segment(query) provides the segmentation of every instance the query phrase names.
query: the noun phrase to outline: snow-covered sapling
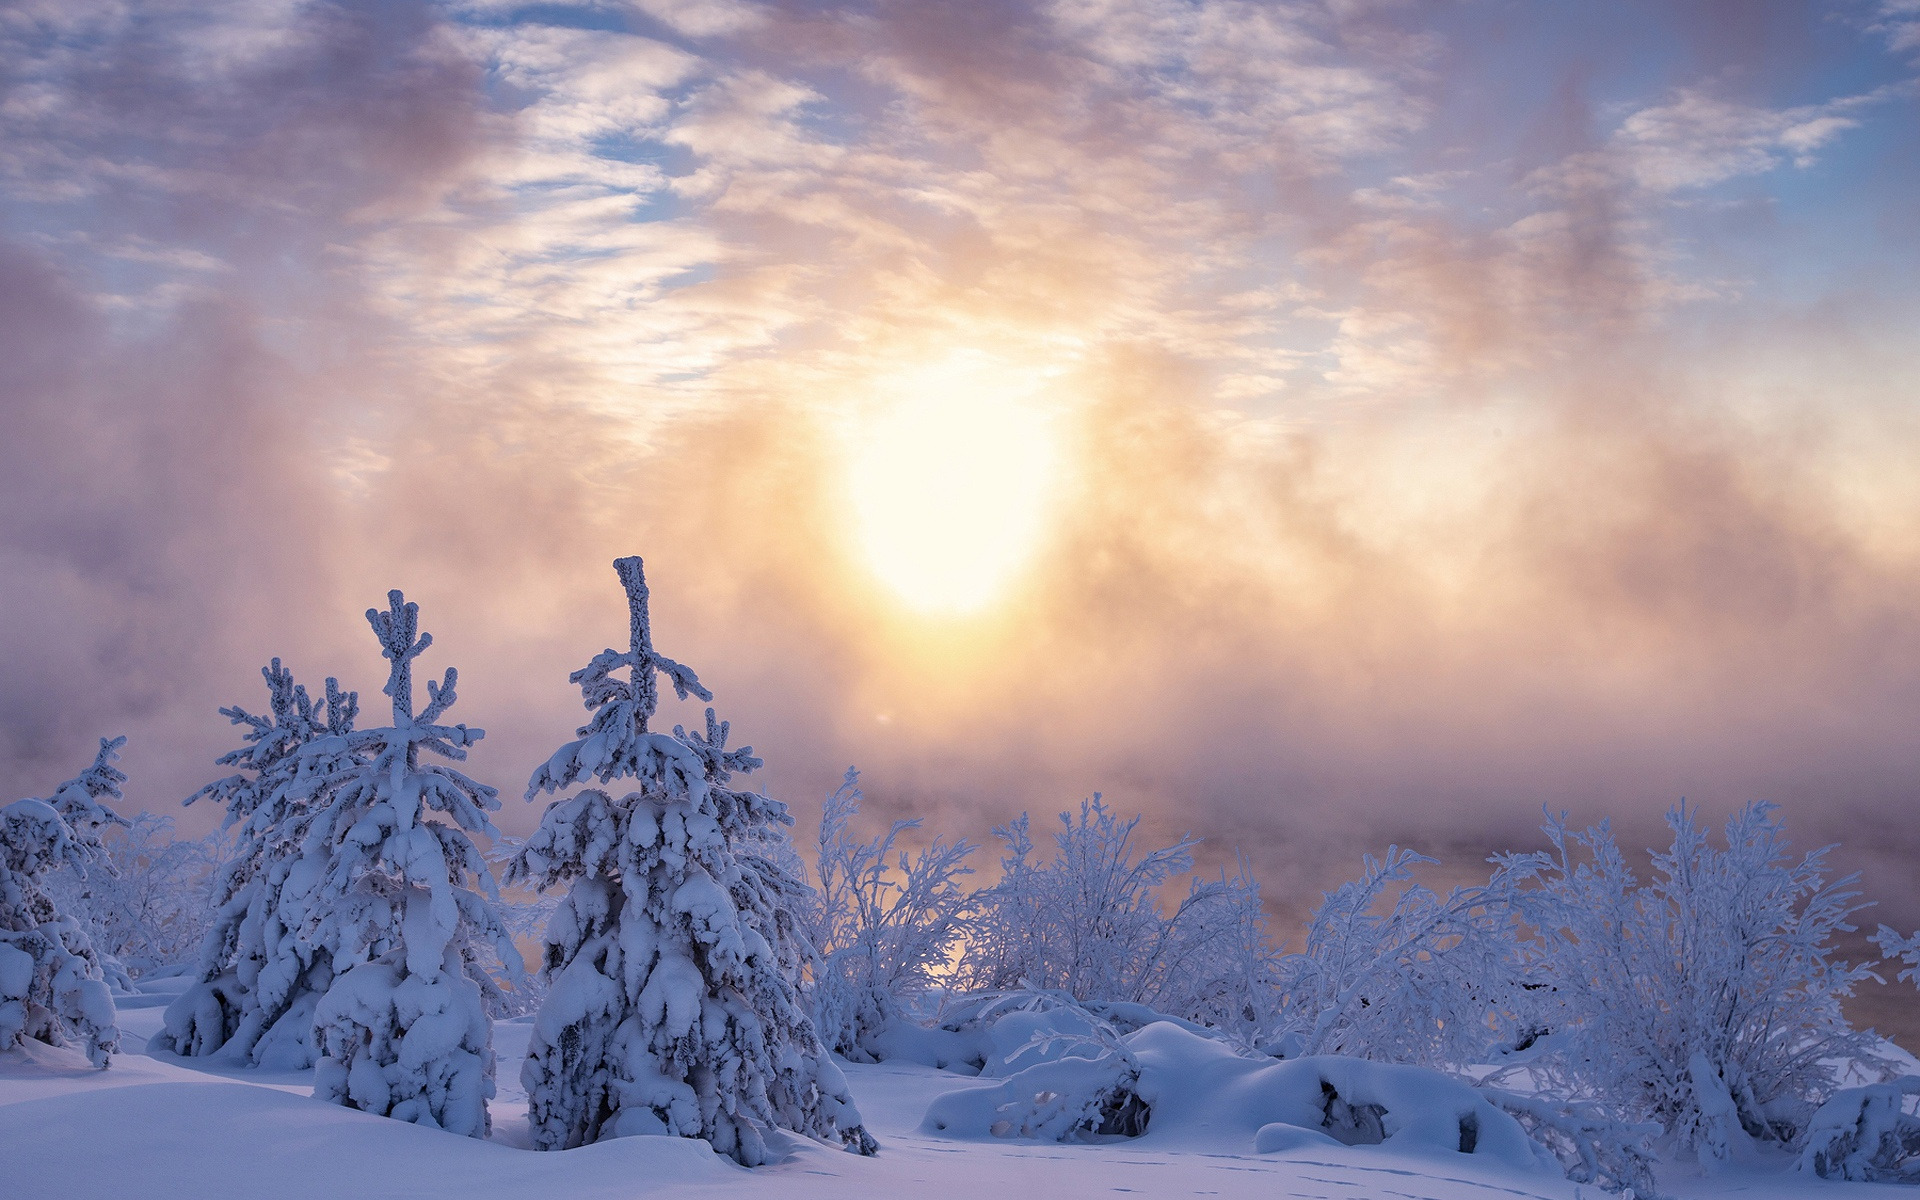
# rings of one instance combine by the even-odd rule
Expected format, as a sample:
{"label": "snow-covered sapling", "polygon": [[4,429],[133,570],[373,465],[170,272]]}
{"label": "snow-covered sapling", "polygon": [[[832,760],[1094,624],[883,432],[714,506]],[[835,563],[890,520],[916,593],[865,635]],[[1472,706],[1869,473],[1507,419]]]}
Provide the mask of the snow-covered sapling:
{"label": "snow-covered sapling", "polygon": [[29,1038],[59,1046],[71,1038],[83,1041],[89,1061],[104,1069],[118,1048],[115,1008],[97,956],[80,921],[71,913],[61,912],[47,889],[48,876],[64,866],[83,875],[97,868],[97,827],[121,820],[98,802],[102,796],[120,797],[118,786],[127,778],[110,764],[125,739],[103,739],[94,766],[58,789],[50,800],[24,799],[0,808],[0,1049],[10,1048]]}
{"label": "snow-covered sapling", "polygon": [[1889,925],[1881,924],[1871,939],[1889,959],[1897,960],[1903,966],[1896,979],[1901,982],[1912,981],[1916,987],[1920,989],[1920,932],[1907,937]]}
{"label": "snow-covered sapling", "polygon": [[261,671],[268,689],[269,713],[259,716],[237,705],[219,711],[244,732],[244,744],[216,761],[237,771],[202,788],[185,802],[208,800],[224,807],[223,827],[236,838],[231,854],[212,885],[212,920],[200,946],[199,980],[170,1005],[156,1045],[189,1057],[217,1054],[236,1061],[294,1069],[310,1068],[317,1059],[312,1036],[314,1008],[334,978],[331,949],[302,935],[318,876],[302,854],[318,783],[357,766],[359,752],[349,738],[358,709],[357,696],[327,678],[324,701],[314,701],[277,658]]}
{"label": "snow-covered sapling", "polygon": [[926,991],[949,965],[952,950],[964,930],[970,897],[960,886],[960,877],[973,873],[964,863],[977,847],[964,839],[951,844],[937,837],[915,856],[895,848],[898,837],[921,826],[919,819],[897,821],[880,837],[864,841],[851,834],[850,823],[859,811],[858,772],[850,767],[841,786],[825,803],[818,841],[819,917],[814,935],[820,956],[810,997],[821,1033],[837,1052],[859,1061],[876,1061],[874,1041],[886,1024],[901,1015],[903,1003]]}
{"label": "snow-covered sapling", "polygon": [[1920,1096],[1920,1076],[1906,1075],[1879,1083],[1837,1091],[1813,1114],[1796,1169],[1825,1178],[1861,1181],[1920,1183],[1920,1117],[1908,1110],[1914,1097]]}
{"label": "snow-covered sapling", "polygon": [[791,823],[783,804],[727,786],[732,775],[759,767],[749,748],[726,749],[728,726],[708,710],[705,736],[676,728],[672,736],[648,730],[658,699],[656,675],[665,675],[680,697],[712,698],[691,670],[659,654],[652,645],[642,561],[632,556],[614,563],[630,603],[630,648],[604,651],[572,676],[593,716],[532,776],[527,798],[587,780],[633,779],[636,789],[618,797],[592,786],[551,804],[506,875],[542,890],[571,884],[548,929],[543,968],[550,989],[535,1024],[523,1073],[535,1146],[557,1150],[633,1133],[706,1138],[715,1150],[749,1166],[768,1160],[767,1133],[777,1126],[870,1154],[876,1148],[803,1004],[792,970],[794,920],[784,908],[794,889],[762,849],[768,831]]}
{"label": "snow-covered sapling", "polygon": [[427,684],[429,703],[416,713],[411,667],[432,639],[418,630],[418,608],[394,590],[387,610],[366,613],[388,662],[392,725],[317,737],[300,748],[302,787],[312,788],[307,828],[290,875],[299,877],[304,911],[295,936],[327,953],[334,975],[314,1014],[316,1098],[475,1137],[487,1135],[495,1066],[486,996],[498,990],[480,962],[486,943],[516,972],[520,963],[510,936],[488,898],[498,891],[471,833],[494,834],[486,811],[499,807],[495,790],[425,756],[460,761],[484,731],[439,722],[455,701],[456,671]]}

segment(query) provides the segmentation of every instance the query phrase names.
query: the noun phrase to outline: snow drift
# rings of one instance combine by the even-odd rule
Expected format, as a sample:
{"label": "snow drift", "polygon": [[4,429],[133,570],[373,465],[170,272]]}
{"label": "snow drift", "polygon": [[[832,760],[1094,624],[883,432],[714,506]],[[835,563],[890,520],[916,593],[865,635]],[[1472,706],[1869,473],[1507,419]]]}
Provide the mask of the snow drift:
{"label": "snow drift", "polygon": [[1226,1045],[1167,1022],[1156,1022],[1124,1036],[1103,1040],[1069,1009],[1056,1014],[1017,1014],[1036,1062],[992,1087],[976,1087],[939,1097],[928,1109],[921,1132],[951,1138],[1036,1138],[1091,1141],[1110,1134],[1136,1134],[1143,1144],[1180,1144],[1265,1153],[1309,1146],[1384,1144],[1397,1151],[1475,1155],[1514,1168],[1561,1174],[1552,1156],[1528,1137],[1519,1124],[1466,1084],[1427,1069],[1327,1056],[1280,1061],[1238,1053]]}

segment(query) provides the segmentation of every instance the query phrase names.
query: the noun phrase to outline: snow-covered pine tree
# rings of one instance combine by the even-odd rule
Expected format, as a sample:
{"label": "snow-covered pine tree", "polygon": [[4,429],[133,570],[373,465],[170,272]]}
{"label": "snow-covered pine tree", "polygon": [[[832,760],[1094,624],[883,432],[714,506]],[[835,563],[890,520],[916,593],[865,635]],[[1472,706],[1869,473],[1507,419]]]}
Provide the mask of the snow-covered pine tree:
{"label": "snow-covered pine tree", "polygon": [[104,798],[125,799],[120,786],[128,781],[126,774],[112,765],[127,740],[124,735],[110,739],[102,737],[94,762],[77,776],[62,783],[47,800],[68,825],[77,846],[90,861],[100,857],[100,831],[113,826],[129,826],[129,821],[101,803]]}
{"label": "snow-covered pine tree", "polygon": [[[310,817],[314,784],[357,761],[348,735],[358,711],[357,696],[327,678],[324,702],[315,702],[276,657],[262,672],[269,694],[269,713],[258,716],[237,705],[219,711],[244,731],[245,744],[216,760],[238,771],[206,786],[185,801],[210,800],[226,808],[222,827],[235,832],[236,846],[213,889],[214,916],[200,950],[199,981],[170,1005],[157,1045],[188,1057],[216,1054],[241,1062],[300,1070],[315,1064],[312,1011],[334,976],[330,952],[299,935],[307,912],[306,898],[317,880],[311,870],[295,873]],[[301,754],[318,739],[329,739],[330,753]]]}
{"label": "snow-covered pine tree", "polygon": [[88,1058],[103,1069],[119,1046],[115,1010],[99,959],[78,919],[59,910],[47,887],[49,875],[65,866],[84,876],[91,869],[101,869],[97,831],[102,824],[126,823],[98,802],[103,795],[118,798],[126,776],[110,764],[125,739],[103,739],[94,766],[61,786],[49,800],[24,799],[0,808],[0,1050],[29,1038],[64,1046],[68,1037],[84,1039]]}
{"label": "snow-covered pine tree", "polygon": [[418,607],[394,590],[387,610],[366,612],[391,668],[385,692],[392,700],[393,725],[318,737],[299,749],[301,779],[289,788],[311,788],[307,831],[290,875],[300,877],[305,911],[296,935],[328,954],[335,976],[315,1009],[316,1097],[374,1113],[481,1138],[491,1129],[487,1101],[494,1093],[495,1062],[487,997],[498,990],[479,961],[484,939],[516,974],[520,959],[490,897],[498,898],[495,883],[469,833],[495,834],[486,812],[499,806],[495,790],[447,766],[422,761],[423,753],[460,761],[484,731],[438,722],[455,701],[456,671],[449,667],[442,683],[427,682],[429,704],[415,712],[411,664],[432,642],[418,631]]}
{"label": "snow-covered pine tree", "polygon": [[642,560],[632,556],[615,561],[630,606],[630,648],[604,651],[572,676],[593,716],[530,780],[528,800],[592,777],[603,783],[632,777],[639,788],[617,799],[596,787],[553,802],[507,873],[542,890],[572,884],[548,930],[543,968],[551,988],[535,1025],[523,1074],[535,1146],[560,1150],[630,1133],[698,1137],[747,1166],[767,1161],[766,1132],[778,1126],[870,1155],[876,1148],[802,1002],[792,970],[798,951],[790,901],[794,882],[763,851],[767,831],[792,823],[781,803],[727,786],[732,775],[761,766],[749,748],[726,749],[728,727],[708,709],[706,734],[649,732],[658,699],[656,673],[666,676],[680,697],[712,698],[692,671],[653,649]]}
{"label": "snow-covered pine tree", "polygon": [[[130,823],[102,802],[104,798],[124,799],[120,786],[128,781],[126,774],[112,765],[127,740],[125,735],[110,739],[102,737],[93,763],[73,778],[61,783],[46,800],[67,824],[79,858],[46,882],[55,902],[84,924],[93,917],[96,885],[113,876],[115,868],[102,841],[103,832],[114,827],[127,827]],[[131,976],[124,966],[97,944],[92,949],[104,980],[126,992],[133,988]]]}

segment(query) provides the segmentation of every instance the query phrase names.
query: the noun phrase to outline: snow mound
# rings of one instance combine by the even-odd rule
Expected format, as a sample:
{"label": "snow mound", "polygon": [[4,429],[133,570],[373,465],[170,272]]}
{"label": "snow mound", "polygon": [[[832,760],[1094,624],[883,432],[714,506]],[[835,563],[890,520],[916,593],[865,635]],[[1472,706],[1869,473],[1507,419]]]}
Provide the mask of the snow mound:
{"label": "snow mound", "polygon": [[1403,1152],[1470,1155],[1511,1168],[1560,1175],[1558,1164],[1511,1117],[1490,1104],[1471,1086],[1427,1069],[1325,1055],[1287,1061],[1243,1056],[1224,1044],[1166,1022],[1149,1024],[1100,1052],[1091,1037],[1076,1037],[1069,1010],[1017,1015],[1039,1061],[1011,1074],[997,1087],[977,1087],[941,1096],[929,1107],[920,1132],[948,1138],[1032,1137],[1095,1141],[1104,1133],[1142,1131],[1136,1145],[1166,1148],[1272,1153],[1310,1147],[1378,1144]]}
{"label": "snow mound", "polygon": [[1846,1180],[1920,1183],[1920,1118],[1906,1110],[1909,1098],[1920,1094],[1920,1075],[1904,1075],[1896,1079],[1836,1092],[1814,1115],[1796,1169],[1825,1178]]}
{"label": "snow mound", "polygon": [[[1089,1042],[1108,1035],[1116,1037],[1161,1021],[1209,1038],[1215,1033],[1196,1023],[1132,1002],[1083,1002],[1056,990],[1019,989],[974,995],[944,1008],[936,1026],[924,1026],[904,1012],[891,1016],[867,1042],[876,1061],[910,1062],[963,1074],[1002,1078],[1055,1057],[1093,1057]],[[1047,1043],[1044,1047],[1032,1044],[1037,1034]]]}
{"label": "snow mound", "polygon": [[[251,1200],[269,1193],[279,1200],[333,1200],[345,1196],[491,1196],[560,1193],[578,1196],[632,1195],[635,1179],[654,1187],[736,1184],[744,1172],[698,1141],[674,1138],[623,1139],[567,1153],[563,1170],[559,1159],[388,1119],[263,1086],[205,1081],[148,1083],[55,1096],[35,1103],[0,1104],[0,1145],[4,1145],[10,1178],[65,1183],[61,1195],[149,1195],[159,1180],[204,1200]],[[113,1130],[113,1154],[99,1153],[100,1129]]]}

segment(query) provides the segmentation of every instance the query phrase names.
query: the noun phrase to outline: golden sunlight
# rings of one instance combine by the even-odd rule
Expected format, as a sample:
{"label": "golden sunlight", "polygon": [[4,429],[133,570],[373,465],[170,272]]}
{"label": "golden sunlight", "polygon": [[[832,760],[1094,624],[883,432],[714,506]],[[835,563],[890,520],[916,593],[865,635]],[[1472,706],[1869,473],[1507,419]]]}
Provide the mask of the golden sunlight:
{"label": "golden sunlight", "polygon": [[1037,549],[1044,528],[1046,503],[1056,469],[1056,446],[1049,416],[1033,399],[1040,380],[965,355],[885,381],[884,392],[896,399],[852,440],[848,483],[858,535],[874,572],[909,605],[927,613],[961,614],[977,611],[997,597]]}

